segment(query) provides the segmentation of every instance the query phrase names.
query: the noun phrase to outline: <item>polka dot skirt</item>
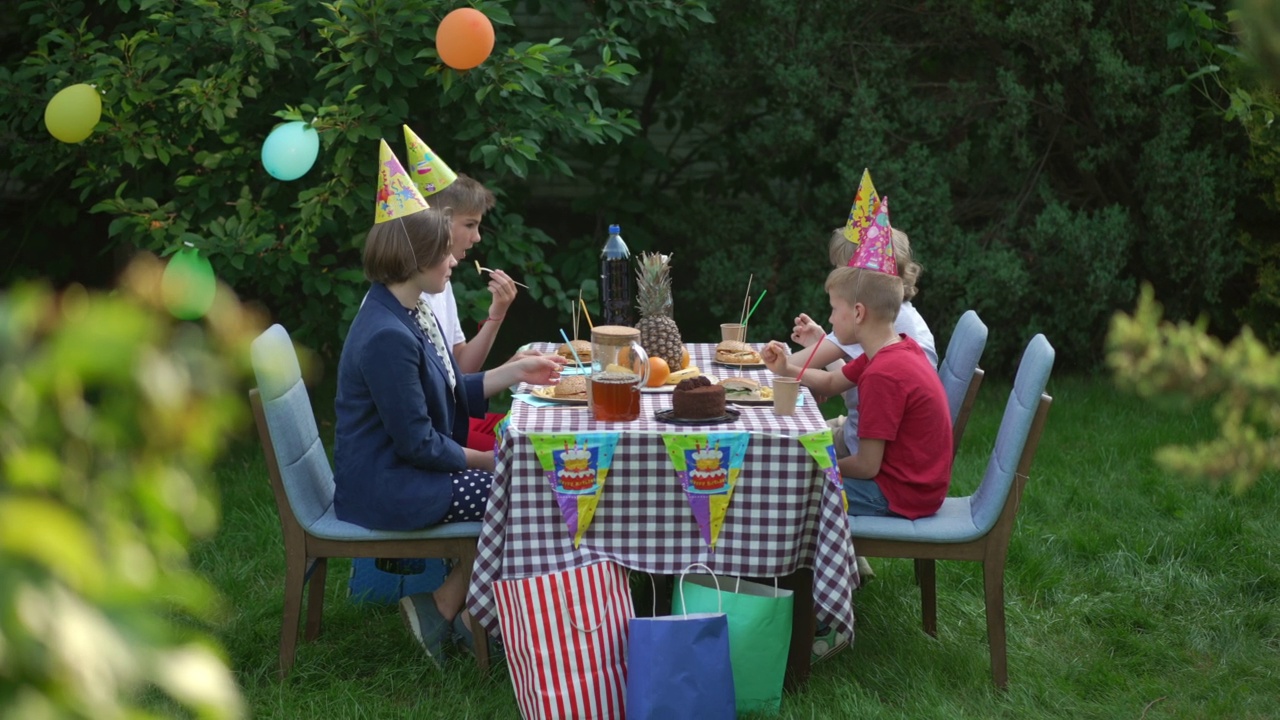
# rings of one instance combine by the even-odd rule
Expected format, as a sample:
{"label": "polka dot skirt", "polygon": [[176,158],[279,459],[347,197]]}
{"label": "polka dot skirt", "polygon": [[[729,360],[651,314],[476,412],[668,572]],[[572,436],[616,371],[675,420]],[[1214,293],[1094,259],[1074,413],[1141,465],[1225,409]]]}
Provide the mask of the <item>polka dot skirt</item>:
{"label": "polka dot skirt", "polygon": [[452,505],[442,521],[444,523],[481,521],[484,517],[489,491],[493,477],[491,473],[481,470],[468,469],[451,474],[452,484]]}

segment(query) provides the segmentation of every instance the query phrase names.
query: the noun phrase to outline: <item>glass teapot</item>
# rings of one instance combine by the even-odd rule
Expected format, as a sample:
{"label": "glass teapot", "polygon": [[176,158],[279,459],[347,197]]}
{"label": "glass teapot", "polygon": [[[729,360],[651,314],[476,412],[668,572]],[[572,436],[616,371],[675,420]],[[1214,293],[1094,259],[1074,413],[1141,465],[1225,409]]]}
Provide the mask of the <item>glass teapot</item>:
{"label": "glass teapot", "polygon": [[649,364],[647,355],[639,343],[639,331],[631,327],[604,325],[594,327],[591,334],[592,356],[588,400],[594,419],[604,421],[632,421],[640,416],[640,394],[649,377]]}

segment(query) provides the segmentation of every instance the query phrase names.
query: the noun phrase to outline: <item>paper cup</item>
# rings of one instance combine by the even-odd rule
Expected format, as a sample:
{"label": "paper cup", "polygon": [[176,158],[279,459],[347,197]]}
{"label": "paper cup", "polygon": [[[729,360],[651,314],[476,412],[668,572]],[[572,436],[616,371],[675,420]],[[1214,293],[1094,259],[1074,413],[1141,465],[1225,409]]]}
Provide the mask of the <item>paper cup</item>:
{"label": "paper cup", "polygon": [[774,411],[776,415],[794,415],[795,409],[798,397],[799,383],[797,378],[775,376],[772,383],[774,403]]}
{"label": "paper cup", "polygon": [[722,341],[737,341],[741,342],[745,341],[745,325],[737,323],[721,323]]}

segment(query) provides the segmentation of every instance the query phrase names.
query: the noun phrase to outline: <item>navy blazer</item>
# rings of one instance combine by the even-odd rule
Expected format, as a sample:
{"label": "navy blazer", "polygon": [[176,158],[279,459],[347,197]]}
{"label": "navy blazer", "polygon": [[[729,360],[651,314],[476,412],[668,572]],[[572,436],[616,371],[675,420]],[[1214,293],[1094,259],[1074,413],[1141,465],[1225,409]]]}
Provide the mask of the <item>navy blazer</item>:
{"label": "navy blazer", "polygon": [[415,530],[440,522],[450,508],[453,488],[450,473],[467,469],[464,448],[469,426],[468,415],[483,417],[487,404],[483,391],[483,372],[463,376],[449,352],[457,382],[454,392],[449,392],[445,366],[414,319],[384,285],[374,284],[351,326],[339,360],[336,405],[334,508],[338,519],[369,528],[385,530]]}

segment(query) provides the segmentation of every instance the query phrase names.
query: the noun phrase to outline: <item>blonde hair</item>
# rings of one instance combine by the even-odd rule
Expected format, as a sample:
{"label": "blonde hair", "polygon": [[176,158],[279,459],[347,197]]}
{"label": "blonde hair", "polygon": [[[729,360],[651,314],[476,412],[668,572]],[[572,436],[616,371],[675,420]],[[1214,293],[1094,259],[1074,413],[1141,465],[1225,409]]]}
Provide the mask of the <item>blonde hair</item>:
{"label": "blonde hair", "polygon": [[[897,262],[899,276],[902,281],[904,302],[911,300],[918,293],[917,282],[924,268],[915,261],[907,234],[895,228],[892,233],[895,258]],[[847,266],[856,249],[856,244],[849,241],[843,236],[843,227],[833,231],[829,240],[829,259],[833,267],[838,268]]]}
{"label": "blonde hair", "polygon": [[451,253],[451,214],[447,211],[428,209],[374,225],[367,235],[363,255],[363,270],[368,281],[384,284],[392,284],[406,281],[418,270],[425,267],[435,267]]}
{"label": "blonde hair", "polygon": [[431,207],[439,209],[450,209],[457,215],[482,215],[494,207],[496,200],[493,192],[478,181],[463,173],[458,173],[455,181],[443,189],[427,198]]}
{"label": "blonde hair", "polygon": [[829,293],[847,302],[850,306],[861,302],[873,318],[890,323],[895,322],[903,301],[903,283],[900,277],[862,268],[853,268],[845,266],[833,269],[827,278],[824,289]]}

